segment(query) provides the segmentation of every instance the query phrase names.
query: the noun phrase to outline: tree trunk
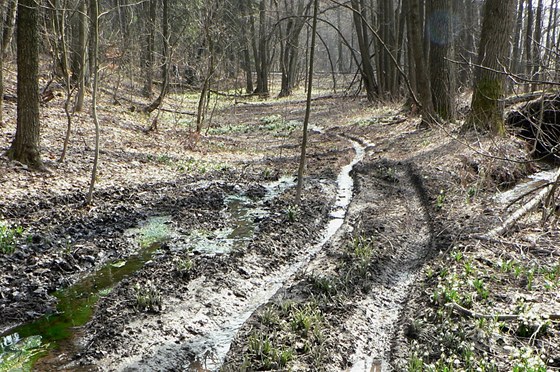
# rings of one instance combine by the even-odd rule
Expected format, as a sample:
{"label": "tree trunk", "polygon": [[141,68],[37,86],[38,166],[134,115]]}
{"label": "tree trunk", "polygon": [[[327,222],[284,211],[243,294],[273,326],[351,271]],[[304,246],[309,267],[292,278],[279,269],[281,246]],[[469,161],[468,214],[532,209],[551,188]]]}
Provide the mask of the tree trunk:
{"label": "tree trunk", "polygon": [[427,123],[432,122],[435,117],[429,78],[427,68],[425,61],[426,59],[423,46],[423,28],[420,19],[420,0],[408,0],[409,10],[409,16],[408,23],[412,57],[414,61],[416,82],[416,86],[418,94],[418,100],[422,107],[420,108],[423,116],[423,121]]}
{"label": "tree trunk", "polygon": [[[542,39],[543,15],[543,0],[538,0],[537,11],[535,19],[535,30],[533,38],[533,50],[532,54],[533,58],[532,65],[531,79],[536,81],[540,80],[540,71],[541,59],[540,52]],[[531,84],[531,90],[538,90],[538,83],[534,83],[536,84]]]}
{"label": "tree trunk", "polygon": [[308,130],[308,126],[311,108],[311,97],[312,93],[313,71],[316,39],[317,29],[317,22],[318,4],[319,0],[313,0],[313,14],[312,29],[309,63],[306,108],[303,126],[303,134],[298,172],[298,180],[296,190],[296,204],[300,204],[303,185],[303,178],[306,160],[306,154]]}
{"label": "tree trunk", "polygon": [[377,72],[380,95],[394,97],[397,95],[397,70],[389,54],[396,55],[396,37],[395,16],[393,0],[378,0],[379,28],[379,35],[385,45],[378,41],[377,44]]}
{"label": "tree trunk", "polygon": [[97,114],[97,97],[99,78],[99,15],[99,9],[98,0],[90,0],[91,20],[91,30],[93,37],[89,39],[92,41],[91,49],[92,55],[93,82],[92,101],[92,116],[95,127],[95,150],[90,182],[88,193],[87,192],[85,203],[87,205],[91,204],[93,199],[93,193],[97,175],[97,171],[99,159],[100,141],[100,127]]}
{"label": "tree trunk", "polygon": [[378,92],[378,88],[375,79],[374,69],[370,58],[368,30],[365,24],[365,9],[363,0],[351,0],[351,4],[353,13],[353,17],[356,34],[358,40],[358,44],[361,56],[361,66],[360,70],[363,82],[366,89],[367,98],[370,102],[374,100]]}
{"label": "tree trunk", "polygon": [[522,64],[521,57],[521,53],[522,47],[521,42],[521,38],[523,30],[523,20],[524,6],[525,0],[518,0],[517,13],[515,26],[513,47],[511,63],[510,64],[510,69],[513,74],[517,74],[521,72],[520,68]]}
{"label": "tree trunk", "polygon": [[[534,12],[533,8],[533,4],[532,0],[527,0],[527,14],[525,40],[525,48],[524,52],[525,57],[524,59],[525,63],[524,68],[525,76],[527,79],[531,79],[533,56],[532,52],[533,52],[532,42],[533,34]],[[525,91],[529,90],[531,86],[527,85],[525,87]]]}
{"label": "tree trunk", "polygon": [[455,117],[455,96],[454,65],[448,61],[451,56],[453,39],[453,30],[452,5],[451,0],[431,0],[427,17],[430,43],[430,55],[429,59],[430,73],[430,84],[432,92],[432,98],[435,112],[442,118],[449,121]]}
{"label": "tree trunk", "polygon": [[44,168],[40,156],[40,128],[39,105],[38,76],[39,57],[38,6],[35,0],[20,0],[18,5],[17,26],[17,65],[18,69],[17,78],[17,125],[15,137],[8,152],[10,158],[34,168]]}
{"label": "tree trunk", "polygon": [[5,16],[5,23],[2,30],[2,54],[5,55],[7,51],[8,47],[12,41],[13,36],[16,17],[16,13],[18,8],[18,0],[8,0]]}
{"label": "tree trunk", "polygon": [[471,112],[467,121],[467,126],[489,131],[497,135],[503,135],[505,131],[503,116],[503,104],[501,100],[505,94],[505,76],[502,72],[504,66],[508,66],[509,48],[509,40],[513,29],[515,10],[515,0],[487,0],[484,9],[484,14],[479,51],[478,64],[475,71],[475,81],[471,106]]}
{"label": "tree trunk", "polygon": [[255,58],[255,63],[258,65],[257,70],[257,87],[255,92],[261,96],[265,97],[269,97],[268,74],[268,47],[266,31],[266,26],[267,0],[261,0],[259,7],[259,27],[258,50],[258,58]]}
{"label": "tree trunk", "polygon": [[285,97],[291,95],[292,91],[296,85],[298,68],[299,48],[299,42],[301,31],[305,23],[305,17],[308,13],[311,3],[310,1],[304,8],[304,2],[298,2],[298,9],[294,14],[290,14],[291,18],[286,21],[286,40],[284,44],[284,49],[281,58],[281,69],[282,73],[281,90],[278,97]]}
{"label": "tree trunk", "polygon": [[155,61],[154,54],[156,24],[155,26],[157,7],[157,0],[149,0],[148,4],[145,6],[145,10],[147,22],[145,26],[145,32],[146,36],[143,62],[144,80],[143,95],[148,98],[151,98],[153,93],[153,70]]}
{"label": "tree trunk", "polygon": [[162,70],[162,87],[158,96],[154,101],[145,107],[143,111],[146,113],[150,113],[157,109],[162,103],[164,98],[167,94],[169,83],[170,61],[170,50],[169,11],[169,0],[163,0],[162,25],[163,46],[162,55],[163,53]]}
{"label": "tree trunk", "polygon": [[245,82],[246,90],[246,94],[250,94],[254,91],[253,85],[253,81],[251,67],[250,44],[250,40],[247,34],[247,30],[250,25],[250,19],[247,15],[250,13],[250,9],[248,6],[247,0],[240,0],[241,10],[241,14],[244,20],[241,22],[242,44],[242,68],[245,72],[246,84]]}
{"label": "tree trunk", "polygon": [[86,0],[81,0],[78,9],[77,15],[73,16],[77,18],[76,23],[78,30],[78,34],[75,40],[75,44],[72,57],[73,73],[73,79],[78,85],[75,107],[75,111],[79,112],[83,110],[84,99],[85,95],[85,84],[87,65],[87,60],[86,56],[87,52],[87,9]]}

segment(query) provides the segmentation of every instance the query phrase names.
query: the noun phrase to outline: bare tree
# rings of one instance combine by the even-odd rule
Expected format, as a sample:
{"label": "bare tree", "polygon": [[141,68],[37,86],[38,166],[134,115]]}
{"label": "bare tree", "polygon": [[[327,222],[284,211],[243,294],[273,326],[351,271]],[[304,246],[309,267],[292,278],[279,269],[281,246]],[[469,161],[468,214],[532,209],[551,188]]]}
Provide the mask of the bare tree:
{"label": "bare tree", "polygon": [[[169,85],[170,61],[171,57],[170,44],[170,36],[169,13],[169,0],[163,0],[162,21],[163,57],[162,66],[162,83],[159,95],[155,100],[144,108],[143,112],[150,113],[160,107],[168,91]],[[152,122],[157,124],[157,121]]]}
{"label": "bare tree", "polygon": [[144,73],[144,80],[143,93],[146,98],[151,98],[153,93],[153,72],[155,60],[154,56],[155,50],[155,41],[157,4],[157,0],[148,0],[148,2],[143,4],[145,17],[146,21],[144,25],[145,39],[145,44],[143,48],[142,59],[143,57],[142,65]]}
{"label": "bare tree", "polygon": [[308,130],[308,126],[311,108],[311,101],[313,81],[313,71],[316,39],[318,4],[318,0],[314,0],[313,7],[313,17],[311,33],[311,40],[309,62],[307,94],[306,109],[303,126],[303,132],[301,150],[298,172],[298,180],[296,190],[296,204],[300,204],[303,185],[303,177],[305,168]]}
{"label": "bare tree", "polygon": [[90,0],[91,20],[91,31],[94,36],[91,39],[93,43],[91,50],[93,54],[93,66],[92,64],[93,72],[92,110],[92,116],[95,127],[95,150],[89,189],[86,197],[85,204],[88,205],[92,203],[94,189],[96,181],[99,158],[100,136],[100,127],[97,112],[97,98],[99,79],[99,7],[98,0]]}

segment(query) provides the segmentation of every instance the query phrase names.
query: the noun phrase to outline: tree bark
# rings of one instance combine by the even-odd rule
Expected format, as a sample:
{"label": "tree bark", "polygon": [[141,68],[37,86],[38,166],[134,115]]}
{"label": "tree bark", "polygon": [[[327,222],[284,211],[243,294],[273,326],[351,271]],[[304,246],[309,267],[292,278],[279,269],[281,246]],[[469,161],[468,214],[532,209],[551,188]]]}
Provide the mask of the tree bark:
{"label": "tree bark", "polygon": [[92,54],[93,83],[92,100],[92,116],[95,127],[95,150],[89,189],[86,196],[85,205],[91,205],[93,198],[93,193],[96,181],[99,158],[100,142],[100,127],[97,114],[97,97],[99,78],[99,15],[99,9],[98,0],[90,0],[91,20],[91,30],[93,37],[89,40],[92,40],[91,50]]}
{"label": "tree bark", "polygon": [[156,25],[155,25],[157,9],[157,0],[149,0],[147,5],[145,5],[145,16],[146,20],[145,31],[146,36],[143,57],[143,61],[142,65],[143,69],[144,77],[143,95],[148,98],[151,98],[153,93],[153,71],[155,60],[154,53]]}
{"label": "tree bark", "polygon": [[370,102],[374,101],[378,91],[378,87],[375,78],[374,70],[371,61],[370,56],[368,30],[365,24],[365,11],[364,0],[351,0],[351,4],[353,13],[353,19],[361,57],[361,65],[360,70],[363,82],[366,89],[367,98]]}
{"label": "tree bark", "polygon": [[74,17],[76,18],[75,23],[78,30],[78,34],[75,38],[75,44],[73,50],[72,62],[73,68],[73,80],[78,83],[78,88],[74,110],[80,113],[83,109],[85,93],[85,84],[87,65],[87,60],[86,56],[87,52],[87,7],[86,0],[81,0],[79,4],[78,11]]}
{"label": "tree bark", "polygon": [[258,49],[258,57],[255,58],[255,62],[257,66],[257,87],[255,93],[264,97],[269,97],[268,70],[268,45],[266,31],[267,0],[261,0],[259,6],[259,34],[257,51]]}
{"label": "tree bark", "polygon": [[496,135],[503,135],[505,131],[503,116],[503,104],[502,100],[505,95],[505,76],[502,72],[505,66],[508,66],[509,48],[509,40],[512,33],[515,11],[515,0],[487,0],[484,9],[484,15],[478,57],[478,62],[475,72],[475,81],[471,106],[471,111],[467,120],[467,128],[471,127],[491,132]]}
{"label": "tree bark", "polygon": [[430,44],[429,58],[430,74],[430,84],[432,92],[432,98],[435,112],[442,118],[449,121],[455,117],[455,96],[454,65],[448,61],[451,56],[453,39],[453,30],[452,5],[451,0],[432,0],[429,7],[428,18],[427,16]]}
{"label": "tree bark", "polygon": [[[533,49],[532,45],[534,17],[533,2],[532,0],[527,0],[527,15],[525,37],[525,46],[524,53],[525,56],[524,61],[525,62],[524,69],[526,79],[531,79],[533,56]],[[530,86],[526,84],[525,91],[530,90]]]}
{"label": "tree bark", "polygon": [[[540,51],[542,38],[543,16],[543,0],[538,0],[535,21],[535,30],[533,38],[533,48],[532,57],[533,55],[532,66],[531,79],[539,81],[540,77],[540,72],[541,60]],[[534,83],[536,84],[531,84],[531,90],[534,90],[538,89],[538,83]]]}
{"label": "tree bark", "polygon": [[162,87],[158,96],[154,101],[145,107],[143,111],[146,113],[150,113],[157,109],[162,104],[163,100],[167,93],[169,85],[170,59],[170,41],[169,18],[169,0],[163,0],[162,23],[162,28],[163,48],[162,52],[163,56],[162,67]]}
{"label": "tree bark", "polygon": [[378,10],[379,36],[385,45],[383,45],[381,41],[377,41],[377,77],[379,88],[379,92],[381,96],[397,97],[397,70],[391,58],[391,54],[396,56],[396,26],[394,6],[393,0],[378,0]]}
{"label": "tree bark", "polygon": [[253,84],[253,80],[251,66],[250,43],[250,39],[247,33],[247,30],[250,26],[250,18],[249,14],[251,10],[250,7],[250,3],[246,0],[240,0],[241,11],[241,15],[244,21],[240,22],[242,39],[241,41],[242,53],[241,59],[242,63],[242,68],[245,73],[245,89],[247,94],[252,94],[254,89]]}
{"label": "tree bark", "polygon": [[31,167],[40,169],[44,168],[40,155],[40,128],[39,105],[38,77],[39,65],[39,43],[38,6],[35,0],[20,0],[18,5],[17,22],[17,65],[18,69],[17,78],[17,124],[15,137],[8,152],[9,157]]}
{"label": "tree bark", "polygon": [[306,160],[306,154],[308,130],[308,126],[311,108],[311,103],[313,76],[313,71],[315,50],[317,27],[318,0],[313,0],[313,14],[311,42],[310,49],[307,92],[306,109],[303,126],[303,134],[298,172],[298,180],[296,190],[296,204],[300,205],[303,185],[303,178]]}
{"label": "tree bark", "polygon": [[2,54],[5,55],[9,46],[12,41],[13,36],[17,10],[18,6],[18,0],[8,0],[7,7],[5,15],[5,23],[2,30],[1,29],[2,35]]}
{"label": "tree bark", "polygon": [[420,19],[420,0],[408,0],[409,10],[409,16],[408,21],[409,33],[412,56],[414,61],[416,86],[418,95],[418,100],[421,105],[421,109],[424,123],[431,123],[435,117],[435,114],[433,106],[432,95],[427,67],[425,61],[426,59],[423,46],[423,28]]}
{"label": "tree bark", "polygon": [[523,20],[524,6],[525,0],[518,0],[517,12],[514,36],[513,48],[512,57],[510,65],[510,69],[512,73],[517,74],[521,72],[520,68],[522,65],[521,57],[521,53],[522,49],[521,40],[523,29]]}

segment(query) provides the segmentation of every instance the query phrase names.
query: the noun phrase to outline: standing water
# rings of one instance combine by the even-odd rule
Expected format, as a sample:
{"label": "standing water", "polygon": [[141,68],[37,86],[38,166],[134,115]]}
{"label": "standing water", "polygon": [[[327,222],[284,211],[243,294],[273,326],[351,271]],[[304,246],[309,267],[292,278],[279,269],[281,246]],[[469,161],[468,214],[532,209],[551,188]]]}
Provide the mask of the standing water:
{"label": "standing water", "polygon": [[45,315],[32,322],[21,325],[9,330],[0,336],[0,371],[22,371],[31,370],[35,362],[52,350],[54,354],[61,349],[71,352],[73,348],[71,340],[78,327],[83,325],[91,318],[95,305],[100,297],[108,294],[113,286],[127,276],[141,268],[144,264],[170,235],[167,225],[170,217],[153,217],[136,229],[130,229],[125,235],[136,236],[140,247],[138,253],[130,257],[126,261],[122,260],[112,262],[96,272],[84,278],[70,287],[56,291],[52,295],[58,299],[56,313]]}

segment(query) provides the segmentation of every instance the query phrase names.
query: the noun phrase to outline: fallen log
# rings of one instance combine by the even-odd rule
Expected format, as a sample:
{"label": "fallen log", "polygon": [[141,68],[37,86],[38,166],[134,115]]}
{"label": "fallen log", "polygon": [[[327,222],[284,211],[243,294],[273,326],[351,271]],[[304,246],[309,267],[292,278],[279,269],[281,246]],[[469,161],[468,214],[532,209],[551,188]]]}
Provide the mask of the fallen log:
{"label": "fallen log", "polygon": [[528,202],[518,209],[506,219],[503,223],[486,234],[489,239],[495,238],[502,235],[506,232],[523,216],[537,207],[545,201],[556,188],[560,181],[560,168],[558,168],[552,180],[547,187],[544,188]]}

